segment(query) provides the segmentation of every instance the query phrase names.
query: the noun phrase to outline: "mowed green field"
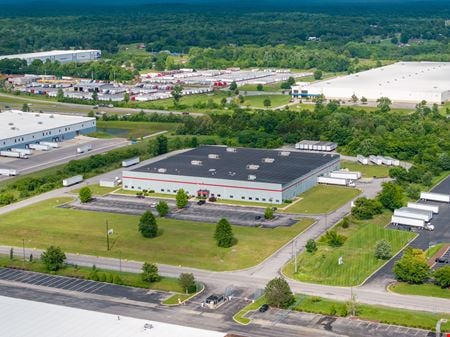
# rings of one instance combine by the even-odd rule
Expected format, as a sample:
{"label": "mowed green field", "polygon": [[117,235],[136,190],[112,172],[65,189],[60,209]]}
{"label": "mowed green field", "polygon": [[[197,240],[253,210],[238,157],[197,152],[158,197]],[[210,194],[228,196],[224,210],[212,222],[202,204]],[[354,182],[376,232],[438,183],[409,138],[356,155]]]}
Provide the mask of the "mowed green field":
{"label": "mowed green field", "polygon": [[357,171],[361,172],[362,176],[368,178],[373,178],[371,177],[380,178],[384,178],[389,177],[389,171],[390,167],[386,166],[370,165],[364,165],[354,162],[346,161],[342,161],[341,163],[341,167],[349,169],[351,171]]}
{"label": "mowed green field", "polygon": [[97,123],[97,132],[92,135],[99,137],[113,137],[134,138],[138,138],[153,134],[158,132],[165,131],[173,131],[181,124],[175,123],[147,122],[114,121],[103,121],[99,120]]}
{"label": "mowed green field", "polygon": [[450,299],[450,289],[442,288],[436,285],[431,283],[419,284],[418,285],[403,283],[402,281],[401,283],[397,283],[388,288],[390,290],[396,293],[410,295],[424,296],[439,297],[443,298]]}
{"label": "mowed green field", "polygon": [[[58,200],[54,199],[33,205],[20,210],[3,215],[0,219],[0,244],[21,246],[24,238],[26,247],[45,248],[51,245],[59,246],[66,252],[112,257],[128,259],[194,267],[212,270],[232,270],[250,267],[260,262],[312,224],[312,219],[306,219],[289,228],[268,229],[233,226],[233,231],[238,241],[236,245],[230,248],[218,248],[213,238],[216,224],[200,223],[158,218],[161,235],[153,239],[143,238],[138,231],[139,216],[135,216],[57,208],[56,206],[72,199],[64,198]],[[109,227],[114,229],[114,234],[111,238],[112,250],[106,251],[105,233],[105,222],[109,221]]]}
{"label": "mowed green field", "polygon": [[[96,185],[86,185],[91,191],[93,196],[102,196],[110,193],[114,191],[119,189],[121,187],[103,187],[98,184],[94,184]],[[80,191],[82,187],[79,188],[71,191],[72,194],[79,194]]]}
{"label": "mowed green field", "polygon": [[[343,246],[336,248],[330,247],[327,243],[320,240],[317,242],[318,250],[314,253],[305,252],[299,255],[298,260],[298,273],[294,274],[294,266],[292,262],[285,266],[284,270],[288,276],[301,281],[338,286],[356,286],[360,284],[371,274],[378,268],[382,266],[386,261],[376,259],[374,255],[376,243],[381,240],[387,240],[391,244],[394,255],[416,235],[413,233],[384,228],[380,223],[388,224],[390,214],[386,212],[372,222],[352,223],[348,229],[344,229],[339,226],[338,232],[348,237]],[[339,266],[338,261],[339,257],[343,257],[343,264]]]}
{"label": "mowed green field", "polygon": [[291,99],[292,98],[288,95],[260,95],[256,96],[245,96],[245,100],[243,104],[241,105],[248,106],[258,108],[265,108],[264,103],[265,98],[266,99],[270,99],[271,103],[270,107],[278,107],[283,105],[288,104]]}
{"label": "mowed green field", "polygon": [[302,200],[295,202],[284,210],[284,212],[288,213],[321,214],[336,210],[357,196],[362,192],[359,189],[338,186],[324,185],[318,185],[298,197],[303,199]]}

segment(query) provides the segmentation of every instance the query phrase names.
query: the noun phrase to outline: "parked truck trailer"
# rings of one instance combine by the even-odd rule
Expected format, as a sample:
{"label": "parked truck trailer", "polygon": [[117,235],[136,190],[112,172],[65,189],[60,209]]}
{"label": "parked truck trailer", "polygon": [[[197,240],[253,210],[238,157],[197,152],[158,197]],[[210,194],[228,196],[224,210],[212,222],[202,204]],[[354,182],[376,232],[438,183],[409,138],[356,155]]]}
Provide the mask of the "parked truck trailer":
{"label": "parked truck trailer", "polygon": [[66,187],[71,186],[75,184],[79,183],[83,181],[83,177],[82,175],[78,175],[76,176],[72,176],[74,177],[67,178],[63,180],[63,186]]}
{"label": "parked truck trailer", "polygon": [[92,150],[92,145],[88,144],[86,145],[84,145],[77,148],[77,152],[78,154],[85,153]]}
{"label": "parked truck trailer", "polygon": [[318,177],[317,182],[320,184],[336,185],[341,186],[355,186],[354,182],[350,180],[346,179],[339,178],[325,177]]}
{"label": "parked truck trailer", "polygon": [[433,213],[431,211],[415,209],[411,208],[404,207],[399,209],[394,210],[394,215],[410,218],[425,220],[423,221],[427,222],[431,221]]}
{"label": "parked truck trailer", "polygon": [[122,161],[122,167],[128,167],[139,163],[140,162],[140,158],[139,157],[135,157],[133,158],[132,158]]}
{"label": "parked truck trailer", "polygon": [[330,177],[333,178],[337,178],[353,180],[357,180],[361,178],[361,173],[359,172],[355,172],[342,170],[340,171],[334,171],[329,174]]}
{"label": "parked truck trailer", "polygon": [[29,144],[29,148],[34,150],[41,151],[49,151],[50,149],[50,147],[46,145],[38,144]]}
{"label": "parked truck trailer", "polygon": [[47,142],[43,141],[38,144],[43,145],[45,145],[50,147],[51,148],[59,148],[59,144],[55,142]]}
{"label": "parked truck trailer", "polygon": [[434,226],[426,223],[425,221],[418,219],[416,219],[404,217],[393,215],[391,219],[391,224],[397,225],[400,226],[404,226],[422,229],[430,230],[434,230]]}
{"label": "parked truck trailer", "polygon": [[420,197],[420,199],[428,200],[433,201],[450,203],[450,196],[449,194],[445,194],[426,192],[421,192]]}
{"label": "parked truck trailer", "polygon": [[29,149],[16,148],[12,148],[11,151],[14,152],[22,153],[26,155],[31,155],[32,153],[33,152]]}
{"label": "parked truck trailer", "polygon": [[28,159],[28,155],[22,153],[10,151],[0,151],[0,156],[13,158]]}
{"label": "parked truck trailer", "polygon": [[369,160],[368,158],[361,155],[357,155],[357,161],[363,165],[367,165],[369,164]]}
{"label": "parked truck trailer", "polygon": [[0,175],[5,176],[15,176],[17,175],[17,171],[13,169],[1,169],[0,167]]}
{"label": "parked truck trailer", "polygon": [[439,212],[439,206],[435,205],[427,204],[416,203],[412,202],[408,202],[407,207],[410,208],[422,210],[425,210],[433,212],[434,214],[438,214]]}

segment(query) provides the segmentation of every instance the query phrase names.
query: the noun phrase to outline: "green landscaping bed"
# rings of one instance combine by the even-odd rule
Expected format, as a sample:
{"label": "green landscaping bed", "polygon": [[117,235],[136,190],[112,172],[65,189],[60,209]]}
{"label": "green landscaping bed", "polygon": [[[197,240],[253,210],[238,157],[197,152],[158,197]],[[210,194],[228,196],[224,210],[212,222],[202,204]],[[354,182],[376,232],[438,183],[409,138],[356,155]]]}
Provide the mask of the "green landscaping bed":
{"label": "green landscaping bed", "polygon": [[377,178],[384,178],[389,177],[389,171],[390,167],[386,166],[370,165],[364,165],[354,162],[346,161],[342,161],[341,163],[341,167],[343,168],[347,168],[351,171],[360,171],[363,177],[370,178],[374,177]]}
{"label": "green landscaping bed", "polygon": [[259,309],[259,307],[266,303],[266,300],[264,296],[262,296],[253,302],[242,309],[237,313],[233,316],[233,319],[239,323],[244,325],[248,325],[251,321],[251,319],[246,317],[245,317],[249,312],[254,311]]}
{"label": "green landscaping bed", "polygon": [[[274,229],[233,226],[233,231],[238,243],[230,248],[218,248],[214,240],[215,224],[159,218],[158,223],[161,235],[152,239],[143,238],[138,231],[139,216],[77,210],[55,207],[60,204],[72,200],[66,197],[58,200],[52,199],[3,215],[0,219],[0,245],[22,246],[23,238],[27,247],[45,249],[51,245],[59,246],[66,252],[111,257],[153,262],[193,267],[219,271],[247,268],[258,264],[312,224],[312,219],[305,219],[292,226]],[[109,221],[109,227],[114,229],[114,233],[110,238],[112,249],[107,252],[105,240],[105,222]]]}
{"label": "green landscaping bed", "polygon": [[438,297],[443,298],[450,299],[450,289],[442,288],[434,284],[428,283],[415,285],[411,284],[403,283],[396,283],[388,288],[392,291],[400,294],[411,295],[425,296]]}
{"label": "green landscaping bed", "polygon": [[[298,272],[294,274],[294,266],[292,261],[285,266],[283,270],[288,277],[301,281],[315,283],[339,286],[355,286],[360,284],[387,261],[376,259],[374,253],[377,241],[386,240],[391,244],[393,254],[397,253],[401,249],[416,235],[412,233],[385,228],[374,221],[373,223],[364,222],[356,223],[352,223],[348,229],[344,229],[339,226],[336,226],[338,233],[346,236],[347,239],[341,247],[335,248],[320,240],[317,243],[318,250],[314,253],[305,252],[299,255],[298,260]],[[389,215],[387,212],[379,217],[387,224]],[[339,265],[338,261],[341,256],[343,260],[343,264]]]}
{"label": "green landscaping bed", "polygon": [[362,192],[358,189],[345,187],[324,185],[318,185],[299,196],[302,200],[295,202],[284,210],[284,212],[289,213],[319,214],[331,212],[341,207],[359,195]]}

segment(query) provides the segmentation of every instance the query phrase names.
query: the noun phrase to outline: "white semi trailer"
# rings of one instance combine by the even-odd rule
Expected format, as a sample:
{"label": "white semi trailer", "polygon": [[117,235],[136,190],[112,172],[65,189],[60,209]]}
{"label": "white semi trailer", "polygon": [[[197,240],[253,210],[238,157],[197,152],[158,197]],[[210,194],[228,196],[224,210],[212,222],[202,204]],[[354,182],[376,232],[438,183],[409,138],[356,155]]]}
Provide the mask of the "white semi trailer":
{"label": "white semi trailer", "polygon": [[361,178],[361,173],[359,172],[346,171],[342,170],[343,171],[334,171],[329,174],[330,177],[333,178],[337,178],[353,180],[357,180]]}
{"label": "white semi trailer", "polygon": [[32,153],[33,152],[29,149],[16,148],[12,148],[11,151],[14,152],[22,153],[26,155],[31,155]]}
{"label": "white semi trailer", "polygon": [[449,194],[445,194],[426,192],[421,192],[420,197],[420,199],[433,201],[450,203],[450,196]]}
{"label": "white semi trailer", "polygon": [[335,185],[342,186],[350,186],[354,187],[355,185],[353,181],[346,179],[339,178],[325,177],[318,177],[317,180],[318,183],[321,184]]}
{"label": "white semi trailer", "polygon": [[75,184],[79,183],[83,181],[83,177],[82,175],[78,175],[76,176],[72,176],[74,177],[67,178],[63,180],[63,185],[64,187],[71,186]]}
{"label": "white semi trailer", "polygon": [[49,146],[51,148],[59,148],[59,144],[55,142],[47,142],[43,141],[38,144]]}
{"label": "white semi trailer", "polygon": [[5,176],[15,176],[17,175],[17,171],[13,169],[0,169],[0,175]]}
{"label": "white semi trailer", "polygon": [[122,167],[128,167],[139,163],[140,162],[140,158],[139,157],[135,157],[133,158],[132,158],[122,161]]}
{"label": "white semi trailer", "polygon": [[383,162],[382,158],[377,156],[371,155],[370,157],[369,155],[369,160],[373,163],[377,165],[382,165],[383,163]]}
{"label": "white semi trailer", "polygon": [[367,165],[369,164],[369,160],[368,158],[361,155],[357,155],[357,161],[363,165]]}
{"label": "white semi trailer", "polygon": [[438,214],[439,212],[439,206],[429,204],[425,204],[410,202],[408,202],[407,207],[410,208],[422,210],[425,210],[433,212],[434,214]]}
{"label": "white semi trailer", "polygon": [[427,222],[431,221],[433,214],[431,211],[414,209],[405,207],[402,208],[394,210],[394,215],[410,218],[425,220],[423,221]]}
{"label": "white semi trailer", "polygon": [[28,159],[28,155],[22,153],[10,151],[0,151],[0,156],[4,157],[17,158],[24,159]]}
{"label": "white semi trailer", "polygon": [[434,230],[434,226],[426,223],[425,221],[418,219],[416,219],[404,217],[393,215],[391,219],[391,224],[403,226],[405,226],[417,228],[430,230]]}
{"label": "white semi trailer", "polygon": [[46,145],[38,144],[29,144],[29,148],[34,150],[41,151],[49,151],[50,149],[50,147]]}
{"label": "white semi trailer", "polygon": [[77,153],[82,154],[80,153],[85,153],[92,150],[92,145],[88,144],[86,145],[84,145],[77,148]]}

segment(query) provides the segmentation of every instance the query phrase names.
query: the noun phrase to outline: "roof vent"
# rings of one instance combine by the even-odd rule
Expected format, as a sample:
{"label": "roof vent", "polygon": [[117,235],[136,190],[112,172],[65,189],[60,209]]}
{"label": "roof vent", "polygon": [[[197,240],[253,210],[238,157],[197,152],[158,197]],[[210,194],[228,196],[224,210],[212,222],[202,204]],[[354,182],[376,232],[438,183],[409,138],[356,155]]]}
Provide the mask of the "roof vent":
{"label": "roof vent", "polygon": [[291,154],[290,153],[289,151],[283,151],[279,152],[280,157],[281,156],[287,157]]}
{"label": "roof vent", "polygon": [[248,166],[247,164],[247,169],[250,170],[256,170],[261,166],[253,164],[249,164]]}
{"label": "roof vent", "polygon": [[255,179],[256,181],[256,175],[248,175],[248,180],[254,181]]}
{"label": "roof vent", "polygon": [[238,149],[229,147],[225,150],[228,152],[233,152],[234,153],[238,151],[236,150]]}
{"label": "roof vent", "polygon": [[7,124],[9,125],[10,126],[14,125],[15,124],[11,122]]}
{"label": "roof vent", "polygon": [[264,158],[262,159],[263,163],[272,163],[276,160],[273,158]]}
{"label": "roof vent", "polygon": [[209,154],[208,157],[210,159],[218,159],[221,157],[217,154]]}
{"label": "roof vent", "polygon": [[217,170],[213,168],[208,170],[210,172],[214,172]]}
{"label": "roof vent", "polygon": [[168,170],[164,168],[160,168],[156,171],[158,171],[158,173],[166,173],[167,171]]}
{"label": "roof vent", "polygon": [[201,166],[203,165],[202,161],[198,160],[192,160],[191,163],[191,165],[197,166]]}
{"label": "roof vent", "polygon": [[41,121],[39,121],[38,124],[42,125],[44,123]]}
{"label": "roof vent", "polygon": [[50,115],[49,118],[54,118],[54,115]]}

